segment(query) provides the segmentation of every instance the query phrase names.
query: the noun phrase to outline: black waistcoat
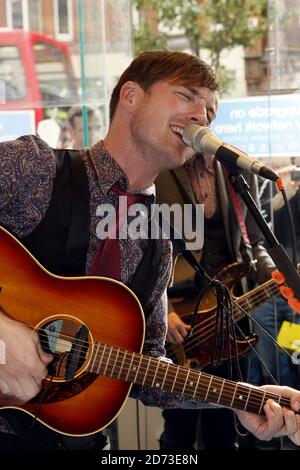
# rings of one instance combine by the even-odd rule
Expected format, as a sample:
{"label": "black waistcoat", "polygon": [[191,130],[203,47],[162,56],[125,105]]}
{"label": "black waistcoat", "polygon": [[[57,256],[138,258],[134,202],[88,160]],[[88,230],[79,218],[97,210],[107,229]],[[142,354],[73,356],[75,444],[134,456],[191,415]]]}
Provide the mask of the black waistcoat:
{"label": "black waistcoat", "polygon": [[[21,240],[33,255],[46,269],[55,274],[63,276],[81,276],[86,274],[86,258],[89,240],[89,191],[88,180],[83,160],[77,150],[59,150],[55,149],[55,153],[57,168],[50,205],[43,219],[33,232]],[[161,237],[157,240],[150,240],[148,249],[142,259],[129,286],[138,297],[144,309],[146,318],[149,313],[145,307],[155,285],[159,271],[161,255]]]}

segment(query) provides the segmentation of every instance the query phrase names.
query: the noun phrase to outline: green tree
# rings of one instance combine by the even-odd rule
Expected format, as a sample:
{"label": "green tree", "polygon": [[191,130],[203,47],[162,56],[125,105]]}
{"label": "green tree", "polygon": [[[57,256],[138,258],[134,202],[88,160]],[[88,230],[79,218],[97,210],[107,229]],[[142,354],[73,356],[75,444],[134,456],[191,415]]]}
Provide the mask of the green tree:
{"label": "green tree", "polygon": [[[217,71],[222,80],[223,88],[227,89],[230,79],[230,74],[225,67],[221,65],[220,60],[222,51],[231,49],[238,45],[245,46],[254,45],[257,41],[267,30],[267,0],[151,0],[133,0],[133,4],[141,11],[148,9],[156,10],[158,23],[170,29],[179,28],[187,39],[191,50],[193,54],[200,56],[202,48],[209,51],[211,63]],[[146,49],[151,35],[151,31],[156,30],[156,25],[152,28],[148,21],[146,37],[147,41],[143,42],[144,34],[142,28],[138,32],[139,42],[136,51]],[[167,42],[167,34],[164,38]]]}

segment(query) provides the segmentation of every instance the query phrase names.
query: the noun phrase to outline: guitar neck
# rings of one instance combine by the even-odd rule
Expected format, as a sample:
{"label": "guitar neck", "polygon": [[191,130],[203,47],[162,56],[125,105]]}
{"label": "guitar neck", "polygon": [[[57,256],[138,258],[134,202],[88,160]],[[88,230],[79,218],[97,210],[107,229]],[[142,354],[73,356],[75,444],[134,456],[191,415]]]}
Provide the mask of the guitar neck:
{"label": "guitar neck", "polygon": [[235,318],[237,319],[245,314],[239,308],[240,305],[243,309],[247,311],[251,311],[266,301],[272,298],[278,294],[278,286],[273,280],[269,280],[263,284],[239,297],[237,300],[238,305],[234,305]]}
{"label": "guitar neck", "polygon": [[[274,297],[279,293],[278,289],[278,285],[271,279],[257,287],[249,292],[239,297],[237,301],[238,305],[242,306],[246,310],[250,311],[257,307],[266,301]],[[240,315],[243,316],[243,313],[241,313],[237,306],[234,306],[234,309],[240,312]],[[298,273],[300,269],[300,263],[298,263],[297,267]]]}
{"label": "guitar neck", "polygon": [[89,367],[89,371],[98,375],[104,375],[115,379],[177,394],[183,395],[190,398],[228,407],[252,412],[256,414],[264,414],[263,407],[267,399],[271,398],[281,405],[290,408],[288,399],[247,385],[241,384],[192,369],[187,368],[137,353],[127,351],[96,342],[94,352]]}

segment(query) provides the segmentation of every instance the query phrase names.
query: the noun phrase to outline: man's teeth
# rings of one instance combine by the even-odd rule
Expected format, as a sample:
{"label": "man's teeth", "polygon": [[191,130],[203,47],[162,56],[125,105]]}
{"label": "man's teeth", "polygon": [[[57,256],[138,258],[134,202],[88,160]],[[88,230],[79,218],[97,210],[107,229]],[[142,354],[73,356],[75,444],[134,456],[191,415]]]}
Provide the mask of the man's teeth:
{"label": "man's teeth", "polygon": [[181,137],[183,134],[183,129],[179,127],[175,126],[170,126],[173,131],[179,134],[180,134]]}

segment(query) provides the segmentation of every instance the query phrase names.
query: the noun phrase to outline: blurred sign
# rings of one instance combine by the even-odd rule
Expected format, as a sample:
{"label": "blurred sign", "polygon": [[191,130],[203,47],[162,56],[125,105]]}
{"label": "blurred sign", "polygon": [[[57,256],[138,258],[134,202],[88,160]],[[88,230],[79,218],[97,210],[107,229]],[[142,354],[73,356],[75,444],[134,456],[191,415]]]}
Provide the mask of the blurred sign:
{"label": "blurred sign", "polygon": [[300,94],[289,94],[287,95],[280,95],[253,97],[235,100],[221,100],[216,120],[211,126],[213,133],[227,143],[236,146],[251,156],[258,157],[293,156],[300,156]]}
{"label": "blurred sign", "polygon": [[31,134],[35,134],[35,116],[33,110],[22,110],[18,111],[0,111],[0,142],[11,140],[13,140],[22,135]]}

